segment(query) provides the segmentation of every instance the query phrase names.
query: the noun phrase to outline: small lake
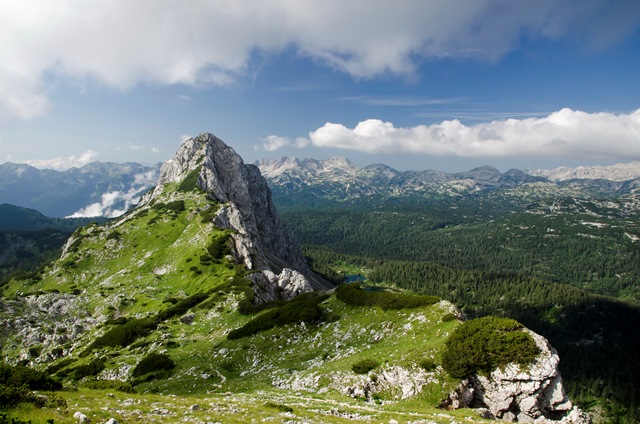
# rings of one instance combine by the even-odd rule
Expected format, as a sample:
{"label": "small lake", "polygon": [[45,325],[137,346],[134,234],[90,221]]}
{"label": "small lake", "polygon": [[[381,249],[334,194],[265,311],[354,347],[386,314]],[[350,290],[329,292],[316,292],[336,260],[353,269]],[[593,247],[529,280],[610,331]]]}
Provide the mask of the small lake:
{"label": "small lake", "polygon": [[344,276],[344,283],[348,283],[346,284],[364,281],[366,279],[365,276],[358,274],[348,274]]}

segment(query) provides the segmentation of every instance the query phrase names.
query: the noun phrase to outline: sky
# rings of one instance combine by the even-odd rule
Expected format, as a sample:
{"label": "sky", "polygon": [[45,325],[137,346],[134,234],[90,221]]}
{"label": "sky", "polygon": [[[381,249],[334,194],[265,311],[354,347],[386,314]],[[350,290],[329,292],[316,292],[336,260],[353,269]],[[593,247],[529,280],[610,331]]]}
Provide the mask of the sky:
{"label": "sky", "polygon": [[224,140],[247,161],[285,156],[324,158],[344,155],[360,166],[381,162],[399,169],[462,171],[487,164],[502,170],[619,163],[640,160],[640,0],[415,0],[393,1],[365,0],[256,0],[247,2],[218,0],[94,0],[3,0],[0,4],[0,162],[25,162],[41,168],[65,169],[95,161],[154,163],[170,159],[184,139],[209,131]]}

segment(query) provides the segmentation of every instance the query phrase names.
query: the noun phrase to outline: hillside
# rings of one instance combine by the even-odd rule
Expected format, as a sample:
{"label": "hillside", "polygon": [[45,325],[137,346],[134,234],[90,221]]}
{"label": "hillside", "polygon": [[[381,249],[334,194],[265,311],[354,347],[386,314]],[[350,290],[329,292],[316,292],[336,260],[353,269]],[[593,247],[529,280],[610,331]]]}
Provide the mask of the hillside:
{"label": "hillside", "polygon": [[96,221],[104,222],[105,218],[53,218],[47,217],[37,211],[8,204],[0,204],[0,286],[10,273],[19,272],[33,272],[41,266],[59,255],[62,247],[73,231],[80,226]]}
{"label": "hillside", "polygon": [[[68,387],[78,387],[49,397],[44,409],[26,406],[11,411],[21,418],[74,422],[73,413],[83,413],[96,423],[113,417],[120,422],[247,422],[254,418],[311,422],[344,422],[349,420],[430,422],[481,421],[480,416],[468,410],[446,411],[437,408],[461,382],[443,370],[443,356],[451,333],[461,326],[460,313],[453,305],[432,296],[421,296],[384,287],[341,286],[337,291],[307,269],[298,246],[274,210],[266,184],[254,167],[246,166],[232,150],[210,134],[186,141],[173,159],[163,166],[159,185],[144,197],[140,205],[119,219],[78,229],[67,242],[60,258],[36,276],[12,280],[3,289],[0,304],[0,338],[3,358],[11,365],[29,365],[61,380]],[[525,413],[565,416],[571,408],[557,379],[557,355],[538,335],[532,352],[540,352],[531,369],[545,370],[533,393],[502,393],[503,386],[493,389],[512,399],[504,408],[489,404],[490,414],[507,417]],[[532,338],[517,325],[507,321],[509,339],[532,343]],[[533,356],[515,368],[528,367]],[[518,371],[519,382],[527,374]]]}

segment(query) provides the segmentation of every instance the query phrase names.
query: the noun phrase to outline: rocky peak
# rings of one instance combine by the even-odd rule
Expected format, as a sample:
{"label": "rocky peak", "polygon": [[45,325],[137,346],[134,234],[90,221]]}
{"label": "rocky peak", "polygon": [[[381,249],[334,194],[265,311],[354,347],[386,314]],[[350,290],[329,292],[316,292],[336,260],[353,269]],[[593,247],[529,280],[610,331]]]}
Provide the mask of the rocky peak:
{"label": "rocky peak", "polygon": [[447,397],[442,406],[448,409],[455,409],[467,407],[478,408],[485,418],[495,418],[510,422],[563,423],[590,424],[590,417],[572,404],[565,394],[562,378],[558,369],[559,361],[558,353],[545,338],[525,328],[540,350],[538,357],[527,369],[522,369],[517,363],[493,370],[489,375],[472,374],[467,378]]}
{"label": "rocky peak", "polygon": [[487,165],[475,168],[469,171],[455,174],[457,178],[462,179],[472,179],[477,181],[490,182],[497,182],[500,178],[501,174],[499,170],[491,166]]}
{"label": "rocky peak", "polygon": [[196,137],[185,141],[174,156],[162,166],[159,185],[146,201],[150,200],[161,193],[163,183],[182,181],[197,172],[197,185],[221,206],[212,221],[221,228],[233,230],[233,255],[236,261],[251,270],[260,271],[252,275],[252,279],[259,287],[258,298],[267,301],[280,297],[287,298],[306,291],[330,288],[329,284],[311,273],[302,254],[299,243],[291,231],[282,223],[273,203],[270,190],[256,165],[247,165],[234,150],[212,134],[202,134]]}
{"label": "rocky peak", "polygon": [[557,182],[575,179],[604,179],[612,181],[625,181],[640,178],[640,161],[633,161],[635,162],[622,163],[606,166],[579,166],[574,168],[563,166],[548,170],[541,169],[526,171],[529,174],[535,176],[541,176]]}
{"label": "rocky peak", "polygon": [[284,173],[288,171],[295,170],[303,166],[303,162],[294,157],[288,157],[284,156],[274,160],[263,159],[255,162],[254,165],[258,166],[263,174],[271,177],[275,177]]}
{"label": "rocky peak", "polygon": [[340,156],[336,156],[325,160],[319,161],[322,166],[322,172],[337,172],[335,171],[351,174],[355,173],[359,168],[345,157]]}

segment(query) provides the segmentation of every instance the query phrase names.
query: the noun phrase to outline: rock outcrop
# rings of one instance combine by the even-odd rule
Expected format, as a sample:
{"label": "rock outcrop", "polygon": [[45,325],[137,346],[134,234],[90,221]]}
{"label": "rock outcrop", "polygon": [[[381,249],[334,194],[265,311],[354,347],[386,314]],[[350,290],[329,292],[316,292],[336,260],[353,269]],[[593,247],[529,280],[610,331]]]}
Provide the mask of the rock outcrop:
{"label": "rock outcrop", "polygon": [[541,352],[535,360],[526,370],[515,364],[509,364],[503,368],[494,370],[489,376],[474,374],[465,379],[448,397],[441,405],[448,409],[456,409],[465,407],[480,408],[481,415],[508,421],[546,423],[590,423],[589,416],[573,406],[565,394],[562,379],[558,369],[559,359],[558,353],[545,338],[527,329]]}
{"label": "rock outcrop", "polygon": [[202,134],[196,137],[185,141],[172,159],[168,160],[161,168],[159,184],[141,203],[150,201],[162,192],[162,183],[183,181],[197,173],[197,185],[221,206],[212,220],[220,228],[233,230],[231,237],[233,241],[232,255],[238,263],[258,272],[251,277],[256,285],[256,300],[261,301],[291,298],[298,294],[317,289],[329,289],[331,285],[310,272],[301,251],[299,243],[291,231],[282,223],[272,201],[270,189],[257,166],[245,164],[240,156],[220,139],[210,134]]}

